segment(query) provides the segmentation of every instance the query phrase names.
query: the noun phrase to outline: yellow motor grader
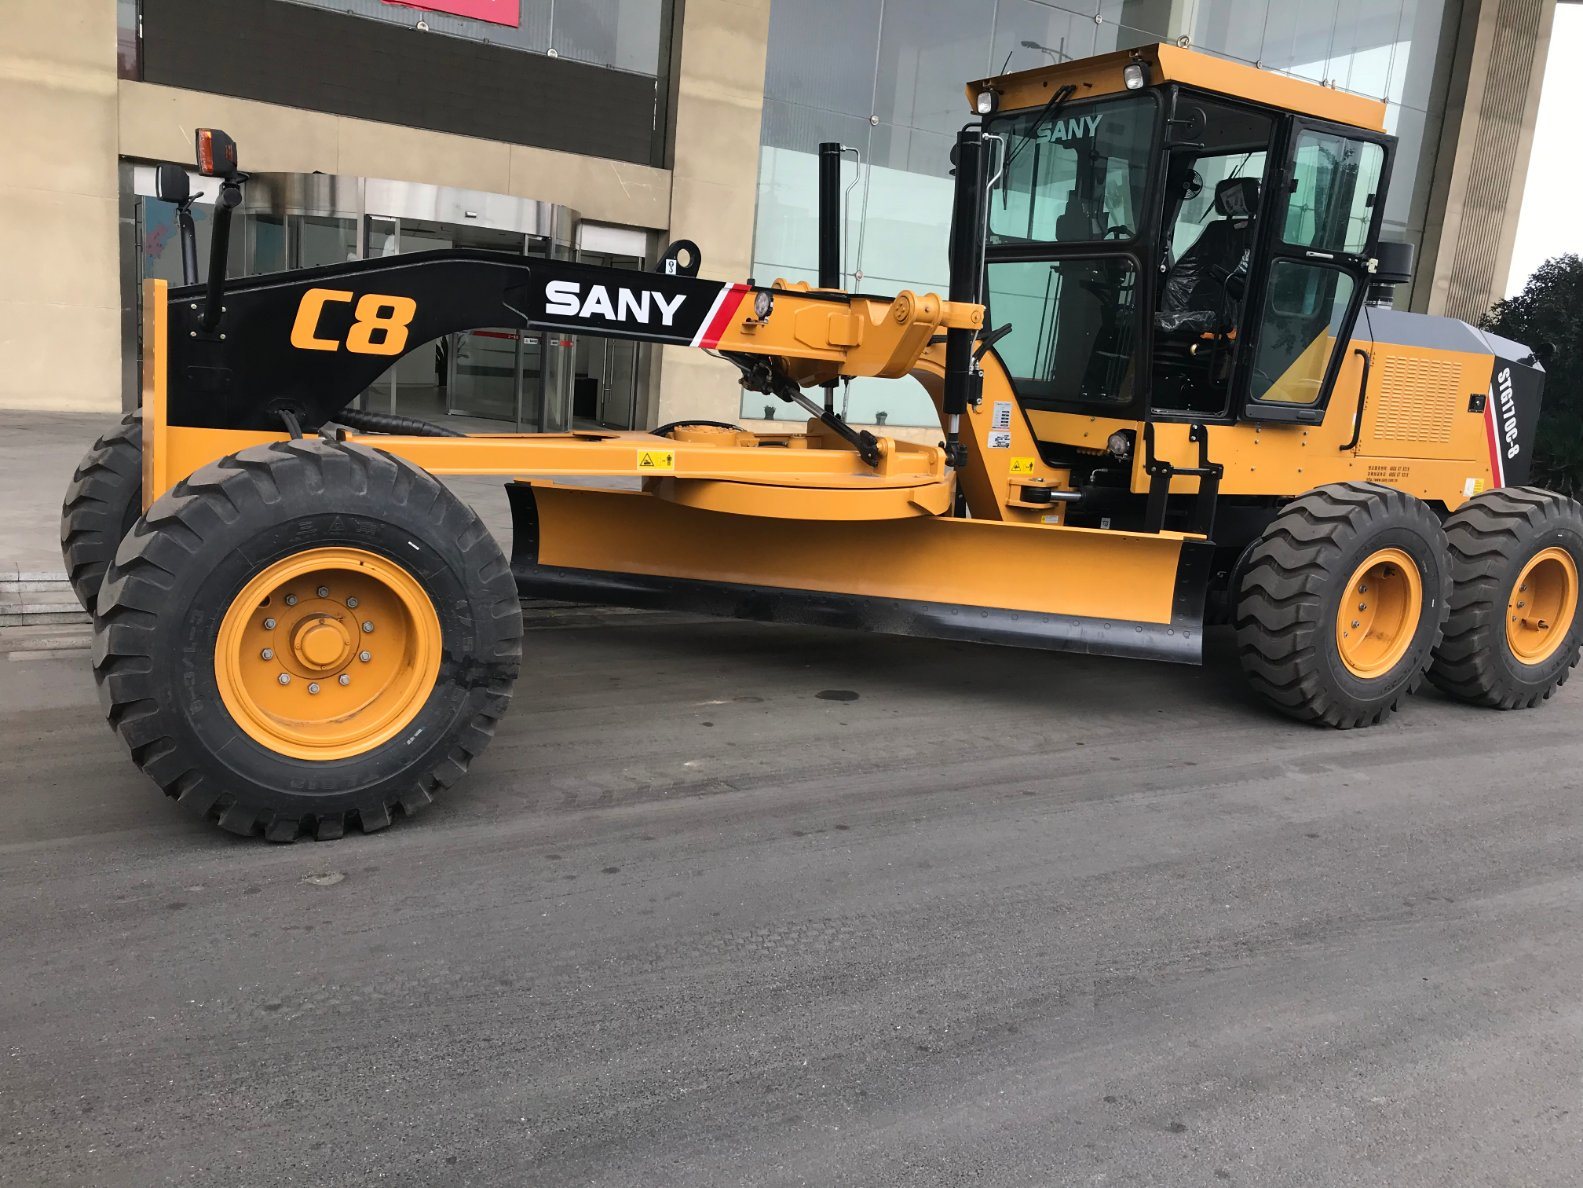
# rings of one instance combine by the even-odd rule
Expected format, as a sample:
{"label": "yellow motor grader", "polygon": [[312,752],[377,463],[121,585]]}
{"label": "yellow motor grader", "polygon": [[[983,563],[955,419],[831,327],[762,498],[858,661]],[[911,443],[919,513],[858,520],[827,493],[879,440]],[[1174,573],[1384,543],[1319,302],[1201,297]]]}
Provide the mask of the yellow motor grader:
{"label": "yellow motor grader", "polygon": [[[1551,695],[1578,661],[1583,512],[1574,501],[1526,485],[1544,370],[1533,351],[1460,322],[1392,310],[1392,287],[1410,279],[1411,251],[1379,237],[1394,148],[1379,103],[1162,44],[975,82],[955,148],[949,293],[880,296],[840,289],[839,144],[820,150],[820,284],[702,280],[696,246],[674,243],[649,273],[454,249],[227,280],[228,221],[245,181],[224,132],[198,132],[199,173],[219,180],[209,276],[144,288],[142,407],[89,453],[67,494],[61,539],[70,574],[95,623],[94,670],[109,719],[142,769],[171,796],[230,830],[282,840],[380,828],[461,777],[507,707],[519,667],[524,595],[1197,663],[1206,620],[1231,621],[1251,685],[1291,717],[1338,727],[1372,725],[1393,712],[1427,675],[1451,695],[1486,707],[1533,707]],[[699,346],[738,368],[744,387],[803,408],[807,424],[766,434],[723,423],[680,422],[645,432],[471,433],[352,406],[400,356],[459,330],[502,325]],[[918,379],[940,409],[939,444],[901,442],[852,425],[835,412],[835,386],[858,376]],[[515,524],[512,560],[438,475],[505,476]],[[591,476],[642,479],[632,490],[576,482]]]}

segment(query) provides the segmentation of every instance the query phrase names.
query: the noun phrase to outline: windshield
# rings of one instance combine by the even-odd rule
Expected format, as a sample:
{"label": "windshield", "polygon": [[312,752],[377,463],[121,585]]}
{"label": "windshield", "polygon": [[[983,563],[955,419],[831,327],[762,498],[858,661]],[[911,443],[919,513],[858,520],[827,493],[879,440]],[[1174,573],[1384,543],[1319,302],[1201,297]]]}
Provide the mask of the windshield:
{"label": "windshield", "polygon": [[1142,94],[1063,105],[1040,123],[1037,109],[996,120],[991,131],[1005,136],[1005,167],[991,195],[989,225],[991,246],[1023,242],[1072,243],[1133,239],[1139,228],[1153,153],[1157,106],[1153,95]]}

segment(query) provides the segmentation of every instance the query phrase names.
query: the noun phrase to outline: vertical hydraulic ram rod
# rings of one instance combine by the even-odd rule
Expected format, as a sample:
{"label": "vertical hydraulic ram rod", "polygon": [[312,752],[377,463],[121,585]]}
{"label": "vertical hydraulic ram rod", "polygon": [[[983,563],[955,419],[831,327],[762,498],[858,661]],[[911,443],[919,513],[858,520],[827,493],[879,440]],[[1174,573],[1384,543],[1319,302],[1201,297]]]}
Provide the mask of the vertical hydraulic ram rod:
{"label": "vertical hydraulic ram rod", "polygon": [[[984,191],[984,144],[981,126],[971,125],[958,132],[955,155],[956,175],[950,245],[950,301],[981,305],[987,209]],[[983,377],[972,354],[976,333],[973,329],[947,329],[943,409],[945,416],[947,463],[959,469],[965,461],[965,452],[959,437],[961,415],[979,400]],[[959,488],[958,512],[963,498]]]}
{"label": "vertical hydraulic ram rod", "polygon": [[842,221],[841,216],[841,180],[842,144],[835,142],[822,142],[818,149],[818,283],[821,288],[831,289],[840,288],[842,283],[841,248]]}
{"label": "vertical hydraulic ram rod", "polygon": [[[842,286],[841,243],[842,230],[840,182],[841,178],[842,146],[839,142],[821,142],[818,151],[818,286],[824,289],[836,289]],[[825,411],[833,413],[835,400],[835,381],[824,384]]]}

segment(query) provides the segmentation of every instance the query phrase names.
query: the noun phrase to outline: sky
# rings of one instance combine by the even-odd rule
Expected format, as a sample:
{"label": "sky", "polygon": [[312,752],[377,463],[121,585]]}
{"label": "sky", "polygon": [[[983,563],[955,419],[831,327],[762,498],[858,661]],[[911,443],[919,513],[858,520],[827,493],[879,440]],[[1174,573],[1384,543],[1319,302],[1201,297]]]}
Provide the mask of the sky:
{"label": "sky", "polygon": [[1531,160],[1522,203],[1506,295],[1519,293],[1531,273],[1548,258],[1567,252],[1583,254],[1583,218],[1579,218],[1579,205],[1583,198],[1583,153],[1578,152],[1576,116],[1583,107],[1583,70],[1578,69],[1579,53],[1583,51],[1583,4],[1558,5],[1541,96]]}

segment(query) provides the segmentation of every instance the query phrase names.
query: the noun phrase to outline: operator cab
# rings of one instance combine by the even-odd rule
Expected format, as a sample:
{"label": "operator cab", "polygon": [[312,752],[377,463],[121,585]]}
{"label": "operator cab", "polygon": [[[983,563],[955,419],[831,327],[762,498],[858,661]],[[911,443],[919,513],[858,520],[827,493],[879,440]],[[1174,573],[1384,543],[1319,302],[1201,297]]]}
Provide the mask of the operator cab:
{"label": "operator cab", "polygon": [[1012,327],[996,347],[1051,461],[1071,462],[1071,414],[1126,422],[1175,421],[1209,424],[1248,421],[1319,423],[1367,289],[1395,140],[1380,131],[1378,103],[1173,47],[1156,46],[972,84],[993,93],[985,133],[1004,138],[1003,162],[990,192],[986,262],[987,325]]}

